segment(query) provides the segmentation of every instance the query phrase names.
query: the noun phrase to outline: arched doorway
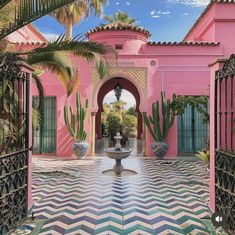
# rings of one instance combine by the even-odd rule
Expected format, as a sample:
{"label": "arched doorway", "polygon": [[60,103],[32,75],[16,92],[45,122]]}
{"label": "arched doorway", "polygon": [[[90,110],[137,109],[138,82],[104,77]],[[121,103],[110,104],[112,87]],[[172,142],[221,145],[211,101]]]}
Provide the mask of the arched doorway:
{"label": "arched doorway", "polygon": [[102,127],[102,120],[101,122],[102,116],[102,112],[104,112],[103,106],[103,102],[105,97],[110,91],[114,90],[118,83],[122,88],[123,90],[127,90],[129,92],[134,96],[136,103],[136,109],[135,111],[137,115],[137,141],[141,142],[142,135],[143,131],[143,128],[142,115],[140,111],[140,95],[138,90],[136,86],[130,81],[124,78],[120,77],[115,77],[111,79],[110,79],[103,84],[100,88],[97,97],[98,110],[96,114],[95,121],[95,129],[96,143],[100,142],[101,141],[103,137],[102,132],[103,134]]}

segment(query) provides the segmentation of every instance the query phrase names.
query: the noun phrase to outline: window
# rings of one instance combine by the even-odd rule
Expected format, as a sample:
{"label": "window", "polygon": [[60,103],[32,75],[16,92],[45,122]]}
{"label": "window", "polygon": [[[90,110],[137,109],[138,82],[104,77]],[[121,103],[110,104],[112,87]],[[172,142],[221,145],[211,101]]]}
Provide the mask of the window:
{"label": "window", "polygon": [[123,49],[123,45],[121,44],[116,44],[115,47],[116,50],[122,50]]}

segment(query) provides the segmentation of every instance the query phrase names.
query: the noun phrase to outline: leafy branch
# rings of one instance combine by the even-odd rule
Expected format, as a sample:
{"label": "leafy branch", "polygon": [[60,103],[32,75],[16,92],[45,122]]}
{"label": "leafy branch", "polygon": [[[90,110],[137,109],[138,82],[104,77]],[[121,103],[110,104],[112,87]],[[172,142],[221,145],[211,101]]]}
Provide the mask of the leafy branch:
{"label": "leafy branch", "polygon": [[[39,0],[22,0],[24,1],[19,1],[19,2],[15,7],[15,13],[13,13],[14,17],[13,21],[8,22],[4,22],[4,26],[0,30],[0,40],[19,29],[24,26],[50,13],[63,6],[71,3],[75,1],[76,0],[49,0],[45,1]],[[0,15],[4,14],[4,6],[6,6],[12,1],[2,0],[0,4]]]}

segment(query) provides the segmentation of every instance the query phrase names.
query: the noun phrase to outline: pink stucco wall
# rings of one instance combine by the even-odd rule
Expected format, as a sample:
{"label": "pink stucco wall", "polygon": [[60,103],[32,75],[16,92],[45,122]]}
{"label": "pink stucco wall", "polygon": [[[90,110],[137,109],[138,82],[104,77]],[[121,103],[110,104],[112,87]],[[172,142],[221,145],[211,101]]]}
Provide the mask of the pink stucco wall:
{"label": "pink stucco wall", "polygon": [[[55,77],[57,76],[48,71],[44,71],[46,72],[42,76],[42,82],[44,86],[45,96],[51,96],[56,97],[56,118],[57,116],[56,125],[57,130],[56,135],[56,144],[57,148],[56,155],[61,157],[68,156],[72,156],[71,145],[73,141],[68,132],[65,125],[64,120],[64,106],[67,102],[68,104],[73,106],[74,110],[76,110],[75,101],[75,93],[67,98],[66,92],[59,80]],[[91,98],[91,77],[89,65],[86,61],[79,59],[75,59],[73,62],[76,67],[80,68],[80,80],[79,91],[81,95],[82,101],[84,103],[86,98]],[[90,124],[91,120],[90,113],[89,111],[88,113],[85,125],[88,134],[87,141],[90,142]],[[35,84],[33,84],[33,95],[37,97],[37,90]]]}
{"label": "pink stucco wall", "polygon": [[235,51],[234,31],[235,23],[234,10],[235,12],[235,4],[219,3],[221,4],[214,4],[205,15],[204,15],[196,26],[184,40],[187,41],[211,41],[220,42],[223,48],[223,52],[225,56],[229,57],[230,54]]}
{"label": "pink stucco wall", "polygon": [[[160,98],[160,93],[162,89],[166,92],[167,97],[171,98],[174,93],[178,95],[209,95],[210,87],[210,70],[208,66],[211,62],[228,54],[233,52],[235,47],[230,32],[230,38],[227,31],[232,32],[230,28],[235,28],[235,18],[232,14],[231,6],[235,10],[235,4],[217,4],[212,6],[206,15],[202,18],[200,22],[186,39],[195,41],[202,40],[214,40],[221,43],[218,45],[204,45],[200,46],[196,45],[148,45],[148,40],[146,35],[142,33],[128,30],[116,30],[100,31],[89,35],[89,40],[108,44],[114,47],[118,44],[123,44],[123,49],[118,51],[118,63],[127,66],[147,69],[147,105],[142,104],[139,110],[145,110],[151,114],[151,103]],[[43,81],[47,96],[56,96],[57,100],[57,150],[56,154],[59,156],[71,156],[71,139],[64,125],[63,114],[63,106],[66,101],[66,95],[59,81],[51,73],[47,72],[43,76]],[[93,65],[90,65],[80,59],[74,59],[74,62],[79,69],[81,74],[80,84],[78,89],[82,94],[83,99],[87,98],[92,101],[93,97],[92,76],[91,72]],[[177,119],[174,124],[166,141],[171,144],[168,153],[169,158],[176,157],[178,153],[177,128]],[[91,127],[91,116],[88,112],[87,123],[88,141],[90,141]],[[147,140],[147,155],[152,155],[152,151],[150,145],[152,141],[151,137],[148,133]],[[156,65],[152,66],[149,64],[151,60],[156,60]],[[69,101],[73,103],[73,97],[69,97]],[[223,13],[229,9],[228,15]]]}
{"label": "pink stucco wall", "polygon": [[[118,61],[122,64],[131,64],[131,66],[139,67],[147,69],[147,107],[140,107],[140,111],[146,109],[148,113],[151,113],[151,103],[160,98],[160,93],[163,88],[170,99],[174,93],[178,95],[209,95],[209,87],[210,71],[207,64],[224,54],[221,46],[168,46],[164,45],[158,46],[151,46],[146,44],[145,40],[136,36],[137,43],[133,39],[135,36],[135,32],[130,32],[123,34],[123,32],[112,32],[100,32],[89,38],[102,43],[105,38],[105,42],[114,46],[116,44],[124,44],[124,49],[119,52]],[[71,156],[71,139],[64,125],[63,112],[63,106],[66,101],[66,94],[59,81],[51,73],[47,72],[41,77],[44,84],[46,96],[56,96],[57,100],[57,156]],[[80,59],[76,59],[75,65],[80,69],[81,77],[80,85],[78,89],[81,93],[83,99],[87,98],[91,100],[93,94],[91,80],[92,82],[91,72],[93,66],[88,64]],[[169,134],[167,141],[171,145],[168,154],[168,158],[176,157],[178,153],[177,130],[177,119]],[[152,155],[152,151],[150,147],[152,140],[148,133],[147,142],[147,155]],[[88,113],[87,124],[87,130],[89,136],[91,132],[91,115]],[[151,59],[157,62],[155,66],[150,65]],[[69,97],[69,102],[73,102],[73,97]],[[34,86],[33,92],[36,96],[36,90]],[[87,140],[90,141],[90,135]],[[121,35],[120,40],[118,35]]]}

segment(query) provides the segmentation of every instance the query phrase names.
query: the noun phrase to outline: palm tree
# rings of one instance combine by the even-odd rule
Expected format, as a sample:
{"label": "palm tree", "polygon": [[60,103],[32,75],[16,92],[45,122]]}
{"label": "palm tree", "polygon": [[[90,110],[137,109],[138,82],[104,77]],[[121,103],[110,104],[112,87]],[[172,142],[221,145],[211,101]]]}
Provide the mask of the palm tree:
{"label": "palm tree", "polygon": [[51,15],[61,24],[65,25],[66,29],[66,40],[70,40],[71,39],[73,34],[72,31],[73,25],[77,24],[81,21],[82,17],[88,17],[90,13],[90,9],[94,10],[95,15],[101,15],[103,11],[103,6],[109,1],[105,0],[78,0],[71,4],[70,4],[58,9],[50,14]]}
{"label": "palm tree", "polygon": [[128,13],[123,12],[119,11],[112,16],[105,16],[104,18],[108,23],[112,23],[119,22],[132,25],[135,25],[137,20],[129,16]]}
{"label": "palm tree", "polygon": [[[0,20],[4,20],[0,23],[0,40],[4,38],[10,34],[16,31],[22,27],[42,17],[68,4],[72,3],[77,0],[44,0],[46,1],[38,0],[26,0],[22,1],[14,0],[16,1],[10,0],[1,0],[0,5]],[[13,6],[14,11],[11,11],[11,14],[8,13],[9,9]]]}
{"label": "palm tree", "polygon": [[[104,76],[107,70],[106,62],[104,55],[112,50],[110,47],[99,43],[85,41],[83,37],[80,36],[68,41],[66,41],[64,36],[60,36],[56,41],[45,46],[34,49],[33,50],[15,53],[17,55],[23,60],[32,65],[41,65],[42,67],[50,69],[52,72],[56,73],[58,78],[66,89],[68,97],[75,89],[79,82],[79,76],[78,71],[72,68],[68,54],[71,53],[76,56],[82,57],[89,61],[95,61],[98,71],[101,76]],[[9,44],[5,39],[6,36],[33,21],[67,4],[76,1],[74,0],[35,0],[13,1],[2,0],[0,3],[0,55],[9,52],[7,46]],[[32,75],[35,81],[42,101],[44,93],[42,84],[37,72]],[[90,0],[90,4],[95,4],[96,0]],[[43,103],[41,102],[38,108],[42,107]],[[14,8],[15,14],[11,14]]]}

